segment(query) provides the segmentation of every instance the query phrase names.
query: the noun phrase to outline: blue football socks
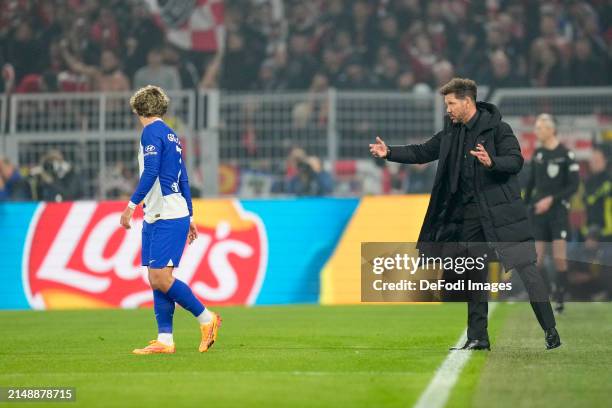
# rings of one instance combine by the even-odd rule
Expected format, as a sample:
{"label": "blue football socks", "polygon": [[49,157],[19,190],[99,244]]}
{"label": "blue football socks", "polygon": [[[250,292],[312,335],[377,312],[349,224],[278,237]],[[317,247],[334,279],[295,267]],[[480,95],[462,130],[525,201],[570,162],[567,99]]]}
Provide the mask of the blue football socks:
{"label": "blue football socks", "polygon": [[154,304],[154,310],[158,327],[158,333],[173,333],[173,316],[175,308],[175,302],[166,294],[159,290],[153,290]]}
{"label": "blue football socks", "polygon": [[166,296],[190,312],[196,317],[200,316],[205,309],[204,305],[197,299],[188,285],[178,279],[175,278],[173,283],[169,290],[167,291]]}

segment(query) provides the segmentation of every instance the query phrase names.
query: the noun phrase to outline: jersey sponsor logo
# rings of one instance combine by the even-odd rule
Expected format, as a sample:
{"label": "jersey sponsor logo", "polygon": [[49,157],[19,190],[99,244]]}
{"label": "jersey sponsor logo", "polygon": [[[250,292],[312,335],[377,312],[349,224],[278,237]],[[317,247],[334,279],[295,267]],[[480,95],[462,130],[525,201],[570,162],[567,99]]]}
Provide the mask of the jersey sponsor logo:
{"label": "jersey sponsor logo", "polygon": [[[119,202],[41,203],[38,215],[33,221],[24,255],[23,280],[29,302],[33,308],[46,309],[85,307],[139,307],[152,305],[152,293],[147,280],[146,268],[141,266],[141,237],[142,211],[137,208],[130,231],[120,228],[118,221],[125,204]],[[192,244],[186,246],[176,276],[190,285],[199,299],[208,304],[246,304],[255,303],[267,266],[267,241],[264,226],[257,215],[243,210],[238,201],[226,200],[222,211],[206,211],[206,225],[197,225],[199,236]],[[220,206],[218,202],[207,205]]]}
{"label": "jersey sponsor logo", "polygon": [[153,145],[147,145],[145,148],[145,152],[150,152],[155,151],[156,147]]}

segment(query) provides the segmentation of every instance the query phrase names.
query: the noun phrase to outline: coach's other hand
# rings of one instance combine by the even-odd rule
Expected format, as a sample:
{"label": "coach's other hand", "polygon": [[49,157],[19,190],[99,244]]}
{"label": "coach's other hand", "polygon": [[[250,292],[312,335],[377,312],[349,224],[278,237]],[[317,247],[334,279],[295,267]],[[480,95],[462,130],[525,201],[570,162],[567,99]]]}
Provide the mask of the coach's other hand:
{"label": "coach's other hand", "polygon": [[189,228],[188,239],[188,243],[191,244],[198,236],[197,229],[195,223],[191,222]]}
{"label": "coach's other hand", "polygon": [[126,207],[124,211],[121,216],[120,223],[125,229],[129,229],[131,228],[130,223],[132,216],[135,210],[129,207]]}
{"label": "coach's other hand", "polygon": [[386,157],[388,153],[388,149],[385,143],[380,137],[376,136],[376,143],[374,144],[369,144],[370,153],[375,157],[380,158],[384,158]]}
{"label": "coach's other hand", "polygon": [[488,153],[484,148],[482,144],[477,144],[476,149],[477,150],[472,150],[469,152],[479,160],[481,164],[488,168],[492,167],[493,163]]}

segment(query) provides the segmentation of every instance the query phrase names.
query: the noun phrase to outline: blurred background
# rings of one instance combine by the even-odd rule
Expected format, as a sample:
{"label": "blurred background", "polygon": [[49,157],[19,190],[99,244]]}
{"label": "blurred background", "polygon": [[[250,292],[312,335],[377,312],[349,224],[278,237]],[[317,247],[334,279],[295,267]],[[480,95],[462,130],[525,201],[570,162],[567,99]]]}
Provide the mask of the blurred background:
{"label": "blurred background", "polygon": [[577,154],[582,182],[572,204],[572,239],[579,241],[595,230],[597,239],[612,240],[612,203],[610,181],[610,146],[612,142],[612,2],[604,0],[486,0],[327,0],[200,0],[182,1],[4,0],[0,6],[0,201],[128,200],[138,180],[136,157],[140,131],[127,101],[133,90],[151,83],[163,87],[173,100],[166,120],[181,136],[194,197],[270,198],[304,196],[354,197],[430,192],[436,164],[402,166],[369,157],[368,146],[378,134],[389,144],[420,143],[442,128],[444,105],[436,90],[454,76],[474,78],[479,85],[478,99],[496,103],[520,140],[527,167],[537,141],[532,127],[536,116],[544,111],[556,115],[560,140]]}

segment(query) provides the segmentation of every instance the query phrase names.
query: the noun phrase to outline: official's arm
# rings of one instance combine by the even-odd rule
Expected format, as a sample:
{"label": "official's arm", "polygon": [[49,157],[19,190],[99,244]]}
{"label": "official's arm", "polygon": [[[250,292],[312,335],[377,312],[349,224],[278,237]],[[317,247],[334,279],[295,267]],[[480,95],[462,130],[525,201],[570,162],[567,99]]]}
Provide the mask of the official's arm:
{"label": "official's arm", "polygon": [[569,201],[573,194],[578,190],[579,184],[579,165],[580,164],[576,163],[574,153],[568,150],[567,157],[567,165],[565,166],[566,178],[567,182],[563,188],[556,192],[553,196],[554,202]]}

